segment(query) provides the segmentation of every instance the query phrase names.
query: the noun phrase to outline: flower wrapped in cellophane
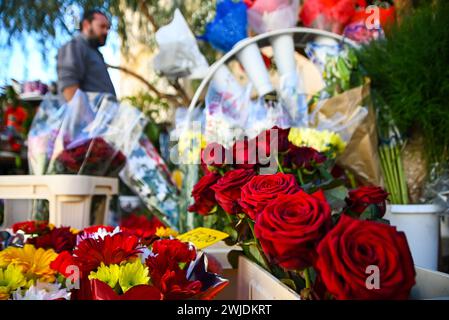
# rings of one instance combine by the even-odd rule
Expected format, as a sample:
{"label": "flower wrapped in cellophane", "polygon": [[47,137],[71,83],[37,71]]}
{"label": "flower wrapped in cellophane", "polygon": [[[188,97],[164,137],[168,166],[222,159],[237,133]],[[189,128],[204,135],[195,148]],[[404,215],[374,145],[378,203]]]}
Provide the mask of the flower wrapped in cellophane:
{"label": "flower wrapped in cellophane", "polygon": [[187,77],[191,79],[198,79],[204,77],[209,66],[207,61],[200,51],[195,38],[180,10],[176,8],[173,20],[167,25],[160,28],[156,33],[156,40],[159,48],[159,52],[155,57],[153,62],[155,70],[170,78]]}

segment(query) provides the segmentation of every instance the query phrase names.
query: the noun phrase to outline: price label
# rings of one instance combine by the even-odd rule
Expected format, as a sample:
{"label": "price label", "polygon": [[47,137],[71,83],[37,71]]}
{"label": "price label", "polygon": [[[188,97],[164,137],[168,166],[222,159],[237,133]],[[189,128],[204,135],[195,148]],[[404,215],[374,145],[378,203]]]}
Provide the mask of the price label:
{"label": "price label", "polygon": [[203,227],[199,227],[188,232],[180,235],[176,238],[184,242],[190,242],[194,244],[197,249],[203,249],[228,237],[229,235],[223,232]]}

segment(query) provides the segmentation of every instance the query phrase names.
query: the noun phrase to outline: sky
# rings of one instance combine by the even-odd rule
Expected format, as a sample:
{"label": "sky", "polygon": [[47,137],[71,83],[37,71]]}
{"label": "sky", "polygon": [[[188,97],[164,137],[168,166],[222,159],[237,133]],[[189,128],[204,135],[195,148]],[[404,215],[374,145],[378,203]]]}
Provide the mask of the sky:
{"label": "sky", "polygon": [[[18,82],[40,80],[47,84],[57,80],[56,63],[57,47],[53,47],[43,53],[40,46],[33,35],[27,35],[22,41],[14,41],[10,47],[0,47],[0,87],[11,83],[11,78],[20,81]],[[112,65],[120,65],[120,42],[119,37],[116,31],[111,30],[105,46],[100,49],[106,62]],[[119,92],[120,75],[118,70],[111,70],[110,68],[109,72],[116,91]],[[0,29],[0,39],[5,39],[6,35],[5,31]],[[70,40],[70,36],[66,36],[60,43]],[[1,40],[0,43],[5,43]]]}

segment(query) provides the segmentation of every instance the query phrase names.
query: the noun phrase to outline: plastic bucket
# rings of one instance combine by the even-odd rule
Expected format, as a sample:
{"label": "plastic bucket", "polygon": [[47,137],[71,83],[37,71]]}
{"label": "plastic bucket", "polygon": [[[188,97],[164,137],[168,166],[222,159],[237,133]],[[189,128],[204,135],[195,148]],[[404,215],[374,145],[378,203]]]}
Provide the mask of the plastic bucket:
{"label": "plastic bucket", "polygon": [[397,227],[398,231],[403,231],[406,235],[415,265],[432,270],[437,270],[438,266],[440,227],[440,214],[444,209],[437,205],[391,205],[387,207],[385,219],[389,220],[391,225]]}

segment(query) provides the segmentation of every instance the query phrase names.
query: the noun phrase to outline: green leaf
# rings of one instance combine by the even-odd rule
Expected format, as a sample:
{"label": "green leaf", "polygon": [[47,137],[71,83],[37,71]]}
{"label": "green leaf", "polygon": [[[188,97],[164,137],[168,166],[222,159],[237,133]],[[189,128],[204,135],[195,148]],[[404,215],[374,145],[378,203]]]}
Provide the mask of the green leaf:
{"label": "green leaf", "polygon": [[342,208],[346,206],[345,198],[347,197],[348,191],[344,186],[339,186],[334,188],[325,190],[324,193],[327,200],[332,209],[337,210]]}
{"label": "green leaf", "polygon": [[284,279],[280,279],[280,281],[293,290],[296,291],[297,288],[295,283],[292,279],[282,278]]}

